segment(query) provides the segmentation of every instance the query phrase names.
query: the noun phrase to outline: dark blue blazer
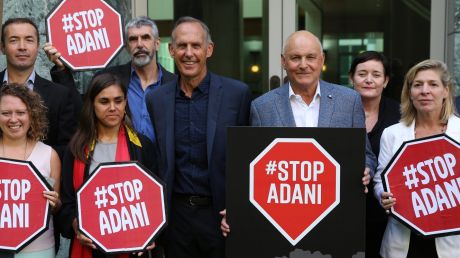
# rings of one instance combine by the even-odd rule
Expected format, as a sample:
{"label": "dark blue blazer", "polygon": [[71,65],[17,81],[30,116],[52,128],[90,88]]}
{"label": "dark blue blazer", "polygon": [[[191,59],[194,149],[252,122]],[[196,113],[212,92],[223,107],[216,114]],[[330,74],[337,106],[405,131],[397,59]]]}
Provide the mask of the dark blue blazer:
{"label": "dark blue blazer", "polygon": [[[207,130],[206,132],[208,167],[211,191],[213,200],[213,206],[217,212],[225,208],[225,167],[227,132],[227,127],[232,126],[244,126],[248,125],[251,94],[247,85],[242,82],[210,73],[210,82],[207,117]],[[159,176],[163,179],[166,184],[168,205],[171,200],[175,171],[175,143],[174,126],[175,104],[175,94],[178,83],[177,78],[150,92],[146,97],[147,108],[154,128],[156,139],[156,143],[159,154]]]}

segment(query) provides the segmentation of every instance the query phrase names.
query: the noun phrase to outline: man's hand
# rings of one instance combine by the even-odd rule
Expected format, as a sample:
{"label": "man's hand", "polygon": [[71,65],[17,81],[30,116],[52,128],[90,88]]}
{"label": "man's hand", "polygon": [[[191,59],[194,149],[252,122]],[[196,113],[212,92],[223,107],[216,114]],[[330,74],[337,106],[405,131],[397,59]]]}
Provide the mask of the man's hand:
{"label": "man's hand", "polygon": [[49,60],[55,64],[57,68],[58,72],[66,68],[65,67],[63,63],[59,58],[61,57],[61,53],[50,43],[48,42],[44,44],[43,49],[45,52]]}
{"label": "man's hand", "polygon": [[230,227],[227,222],[226,219],[226,209],[225,209],[221,211],[220,210],[220,215],[222,215],[223,216],[221,222],[221,227],[222,233],[224,237],[227,237],[230,232]]}
{"label": "man's hand", "polygon": [[368,189],[367,186],[370,182],[370,170],[367,166],[364,171],[364,176],[362,178],[362,182],[364,186],[364,193],[368,193]]}

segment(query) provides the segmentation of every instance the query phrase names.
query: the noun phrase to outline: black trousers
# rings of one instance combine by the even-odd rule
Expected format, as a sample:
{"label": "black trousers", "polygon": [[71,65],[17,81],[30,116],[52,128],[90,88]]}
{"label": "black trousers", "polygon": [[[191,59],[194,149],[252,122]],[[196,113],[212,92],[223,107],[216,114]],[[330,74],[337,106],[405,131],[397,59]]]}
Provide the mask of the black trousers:
{"label": "black trousers", "polygon": [[221,233],[220,226],[220,215],[218,215],[212,205],[194,205],[189,202],[182,199],[173,197],[171,207],[169,220],[167,228],[167,236],[165,244],[165,256],[168,258],[223,258],[225,253],[224,248],[224,238]]}

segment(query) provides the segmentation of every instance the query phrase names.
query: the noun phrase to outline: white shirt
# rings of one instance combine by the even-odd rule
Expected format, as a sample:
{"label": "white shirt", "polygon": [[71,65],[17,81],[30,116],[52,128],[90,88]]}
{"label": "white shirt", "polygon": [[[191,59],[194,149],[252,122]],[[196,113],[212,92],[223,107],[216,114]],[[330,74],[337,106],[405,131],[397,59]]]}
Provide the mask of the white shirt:
{"label": "white shirt", "polygon": [[320,106],[320,84],[319,81],[312,101],[309,105],[304,101],[300,95],[295,94],[289,82],[289,97],[291,106],[293,113],[294,119],[297,127],[318,127],[318,122]]}

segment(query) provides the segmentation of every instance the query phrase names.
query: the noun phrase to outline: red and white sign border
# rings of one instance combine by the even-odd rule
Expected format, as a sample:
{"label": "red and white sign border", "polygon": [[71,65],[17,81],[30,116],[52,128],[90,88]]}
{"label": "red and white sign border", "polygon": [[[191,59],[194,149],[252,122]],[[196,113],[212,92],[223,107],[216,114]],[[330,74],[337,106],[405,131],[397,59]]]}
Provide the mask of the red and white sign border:
{"label": "red and white sign border", "polygon": [[[407,147],[423,143],[430,142],[442,139],[446,140],[452,144],[460,148],[460,144],[446,134],[440,134],[423,138],[406,141],[400,146],[396,153],[392,158],[384,170],[381,175],[384,189],[384,191],[389,192],[390,187],[388,183],[388,171],[392,169],[395,164],[395,160],[399,159],[399,158],[404,152]],[[426,232],[408,220],[402,215],[395,210],[393,206],[390,209],[390,214],[395,218],[410,228],[412,228],[427,237],[437,237],[449,235],[460,232],[460,227],[447,230],[441,230],[430,232]]]}
{"label": "red and white sign border", "polygon": [[[270,222],[291,244],[293,247],[331,212],[340,202],[340,165],[314,138],[275,138],[250,164],[250,183],[249,185],[250,201]],[[294,239],[290,237],[288,233],[276,222],[257,202],[254,197],[254,167],[257,162],[278,143],[290,143],[311,143],[317,147],[336,167],[336,195],[335,202],[327,209],[302,232],[298,237]]]}
{"label": "red and white sign border", "polygon": [[159,179],[154,175],[149,174],[144,171],[148,170],[141,164],[135,161],[130,161],[128,162],[105,162],[99,164],[84,183],[77,191],[77,203],[78,221],[81,221],[81,209],[78,208],[82,206],[81,205],[80,194],[86,187],[89,183],[91,178],[95,176],[100,172],[102,168],[125,167],[135,166],[151,180],[154,184],[158,185],[161,189],[161,197],[162,211],[163,220],[156,230],[152,232],[147,241],[141,246],[130,248],[107,249],[104,245],[95,239],[91,234],[81,227],[81,223],[78,223],[80,232],[89,238],[102,250],[106,253],[110,253],[112,254],[130,252],[140,251],[144,251],[148,244],[152,242],[159,232],[165,228],[167,222],[166,219],[165,189],[165,188]]}
{"label": "red and white sign border", "polygon": [[[115,13],[119,17],[120,39],[121,44],[118,47],[103,65],[96,65],[90,66],[92,65],[77,67],[73,66],[67,59],[62,56],[59,58],[73,71],[84,71],[97,69],[101,69],[106,67],[122,49],[125,45],[124,40],[123,24],[122,23],[123,19],[120,13],[114,9],[111,5],[104,0],[99,0]],[[50,19],[59,9],[67,0],[62,0],[59,4],[55,6],[51,12],[46,16],[46,29],[47,33],[46,37],[48,42],[51,42],[52,36],[52,31],[48,25]]]}
{"label": "red and white sign border", "polygon": [[[3,250],[19,252],[21,250],[47,230],[49,226],[49,222],[51,214],[50,206],[49,202],[47,206],[46,204],[46,209],[45,214],[48,214],[44,217],[43,226],[33,234],[15,247],[13,248],[5,246],[0,246],[0,250]],[[33,170],[33,174],[45,189],[52,191],[53,189],[49,184],[44,177],[39,171],[33,164],[32,162],[28,161],[12,159],[4,158],[0,158],[1,163],[2,162],[19,165],[23,166],[27,166],[32,172]]]}

